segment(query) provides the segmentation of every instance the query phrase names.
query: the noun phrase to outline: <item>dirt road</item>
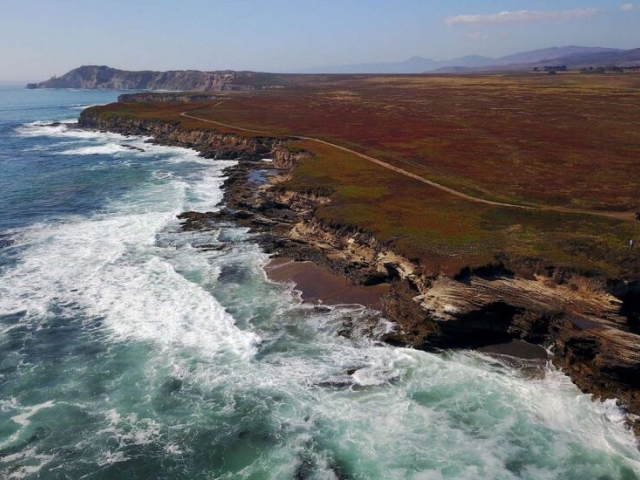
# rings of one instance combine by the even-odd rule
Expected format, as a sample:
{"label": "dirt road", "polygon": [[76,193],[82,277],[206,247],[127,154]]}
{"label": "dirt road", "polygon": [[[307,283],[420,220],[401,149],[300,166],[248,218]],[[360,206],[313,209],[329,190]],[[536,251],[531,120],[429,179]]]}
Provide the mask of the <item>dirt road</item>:
{"label": "dirt road", "polygon": [[[382,167],[400,174],[468,201],[478,203],[494,206],[512,208],[535,211],[553,211],[563,213],[584,214],[617,219],[622,220],[634,220],[635,216],[634,212],[617,212],[597,211],[573,209],[561,207],[540,205],[533,206],[508,203],[489,200],[469,195],[423,177],[373,157],[358,152],[353,150],[318,138],[294,135],[288,135],[292,138],[323,144],[349,153],[357,156]],[[275,135],[271,132],[249,129],[203,118],[188,114],[186,111],[179,114],[184,117],[236,130],[263,135]],[[221,102],[215,105],[216,106],[225,102]]]}

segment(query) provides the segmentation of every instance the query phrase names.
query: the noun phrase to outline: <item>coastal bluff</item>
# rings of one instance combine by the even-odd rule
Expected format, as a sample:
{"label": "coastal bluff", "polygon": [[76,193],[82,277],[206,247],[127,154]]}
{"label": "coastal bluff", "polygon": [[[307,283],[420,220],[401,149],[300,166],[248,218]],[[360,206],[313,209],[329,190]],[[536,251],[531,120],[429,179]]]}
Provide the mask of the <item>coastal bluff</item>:
{"label": "coastal bluff", "polygon": [[225,71],[204,72],[192,70],[159,72],[155,71],[133,71],[121,70],[105,66],[88,65],[74,69],[59,77],[55,76],[43,82],[27,84],[27,89],[92,89],[115,90],[157,90],[180,91],[243,91],[281,87],[285,79],[280,75],[251,72]]}
{"label": "coastal bluff", "polygon": [[[638,328],[640,285],[634,279],[598,274],[545,261],[501,255],[485,266],[463,267],[448,273],[429,268],[423,261],[406,257],[368,231],[346,224],[329,223],[320,218],[319,211],[334,202],[328,192],[300,190],[291,180],[304,163],[314,158],[312,152],[297,148],[293,138],[234,133],[211,127],[205,123],[186,125],[164,119],[149,119],[115,111],[113,107],[95,107],[84,111],[79,118],[80,127],[124,134],[150,136],[156,143],[192,148],[209,158],[230,158],[238,160],[238,165],[229,170],[225,188],[225,209],[222,213],[184,212],[185,229],[207,229],[208,224],[230,220],[251,228],[265,251],[300,261],[311,261],[347,278],[350,283],[366,286],[388,284],[389,290],[382,300],[384,313],[397,327],[384,338],[390,344],[437,351],[452,348],[477,348],[522,341],[545,347],[552,352],[551,362],[571,377],[578,387],[600,399],[615,398],[633,415],[640,414],[640,332]],[[253,172],[266,169],[269,180],[257,186],[251,179]],[[273,159],[266,168],[262,159]],[[640,429],[637,421],[633,427],[638,435]]]}

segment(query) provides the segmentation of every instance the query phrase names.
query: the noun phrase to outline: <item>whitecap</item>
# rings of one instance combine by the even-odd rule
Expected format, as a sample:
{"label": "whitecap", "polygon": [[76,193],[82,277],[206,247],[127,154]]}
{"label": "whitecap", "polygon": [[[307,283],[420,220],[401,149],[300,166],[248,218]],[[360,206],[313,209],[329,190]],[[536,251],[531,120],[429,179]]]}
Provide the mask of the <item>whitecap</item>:
{"label": "whitecap", "polygon": [[31,122],[16,128],[16,132],[21,136],[26,137],[51,136],[57,136],[62,134],[67,130],[67,126],[62,124],[53,125],[52,122],[35,121],[37,122]]}
{"label": "whitecap", "polygon": [[174,178],[174,174],[172,172],[164,171],[153,171],[152,174],[153,177],[159,180],[165,180],[169,179]]}
{"label": "whitecap", "polygon": [[77,110],[85,110],[85,109],[97,106],[99,106],[102,104],[89,104],[85,105],[73,105],[69,107],[70,109]]}
{"label": "whitecap", "polygon": [[124,146],[114,143],[110,143],[110,144],[94,146],[81,147],[58,152],[55,154],[62,155],[115,155],[115,154],[128,151]]}

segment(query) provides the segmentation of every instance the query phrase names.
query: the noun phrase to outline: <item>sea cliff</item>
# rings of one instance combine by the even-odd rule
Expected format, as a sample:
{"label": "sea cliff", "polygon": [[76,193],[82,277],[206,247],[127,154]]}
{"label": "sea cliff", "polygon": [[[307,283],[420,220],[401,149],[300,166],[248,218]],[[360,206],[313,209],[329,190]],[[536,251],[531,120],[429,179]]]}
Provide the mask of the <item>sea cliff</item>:
{"label": "sea cliff", "polygon": [[[385,338],[389,343],[423,349],[478,348],[517,340],[543,346],[550,351],[553,364],[567,373],[582,390],[602,399],[616,398],[633,414],[640,414],[640,284],[629,279],[611,278],[551,264],[542,260],[530,261],[497,256],[495,261],[482,267],[462,268],[450,275],[424,268],[418,259],[409,259],[399,255],[365,229],[346,223],[327,223],[317,217],[315,209],[331,201],[330,194],[322,191],[302,191],[291,187],[289,182],[300,160],[312,153],[290,148],[293,139],[223,132],[210,128],[181,128],[178,122],[136,118],[118,114],[102,115],[97,109],[87,109],[80,115],[80,127],[134,135],[150,136],[158,143],[192,148],[209,158],[237,159],[239,163],[229,171],[225,187],[225,209],[220,213],[186,212],[181,215],[185,229],[206,229],[213,222],[231,220],[252,228],[266,251],[300,260],[310,260],[346,277],[353,283],[364,285],[388,283],[391,288],[383,300],[383,311],[398,327]],[[265,181],[256,182],[252,172],[263,172]],[[263,159],[273,159],[266,168]]]}
{"label": "sea cliff", "polygon": [[170,71],[166,72],[146,71],[127,71],[104,66],[88,65],[74,69],[59,77],[55,76],[44,82],[28,84],[27,89],[55,88],[94,89],[129,90],[160,90],[183,91],[212,91],[251,90],[278,87],[283,78],[276,75],[251,72],[223,71],[212,72],[192,71]]}

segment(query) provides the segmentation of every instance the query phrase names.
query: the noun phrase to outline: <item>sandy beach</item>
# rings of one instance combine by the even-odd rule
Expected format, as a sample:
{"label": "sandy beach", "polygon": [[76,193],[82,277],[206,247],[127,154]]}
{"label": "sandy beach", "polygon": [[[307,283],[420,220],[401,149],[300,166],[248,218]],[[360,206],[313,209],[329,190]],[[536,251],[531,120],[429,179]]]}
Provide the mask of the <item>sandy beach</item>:
{"label": "sandy beach", "polygon": [[298,262],[286,257],[280,257],[272,260],[265,268],[268,276],[271,280],[279,282],[293,282],[302,293],[302,299],[308,302],[329,305],[358,304],[377,310],[382,308],[381,298],[389,289],[389,284],[383,284],[372,286],[361,286],[348,284],[347,279],[311,262]]}

